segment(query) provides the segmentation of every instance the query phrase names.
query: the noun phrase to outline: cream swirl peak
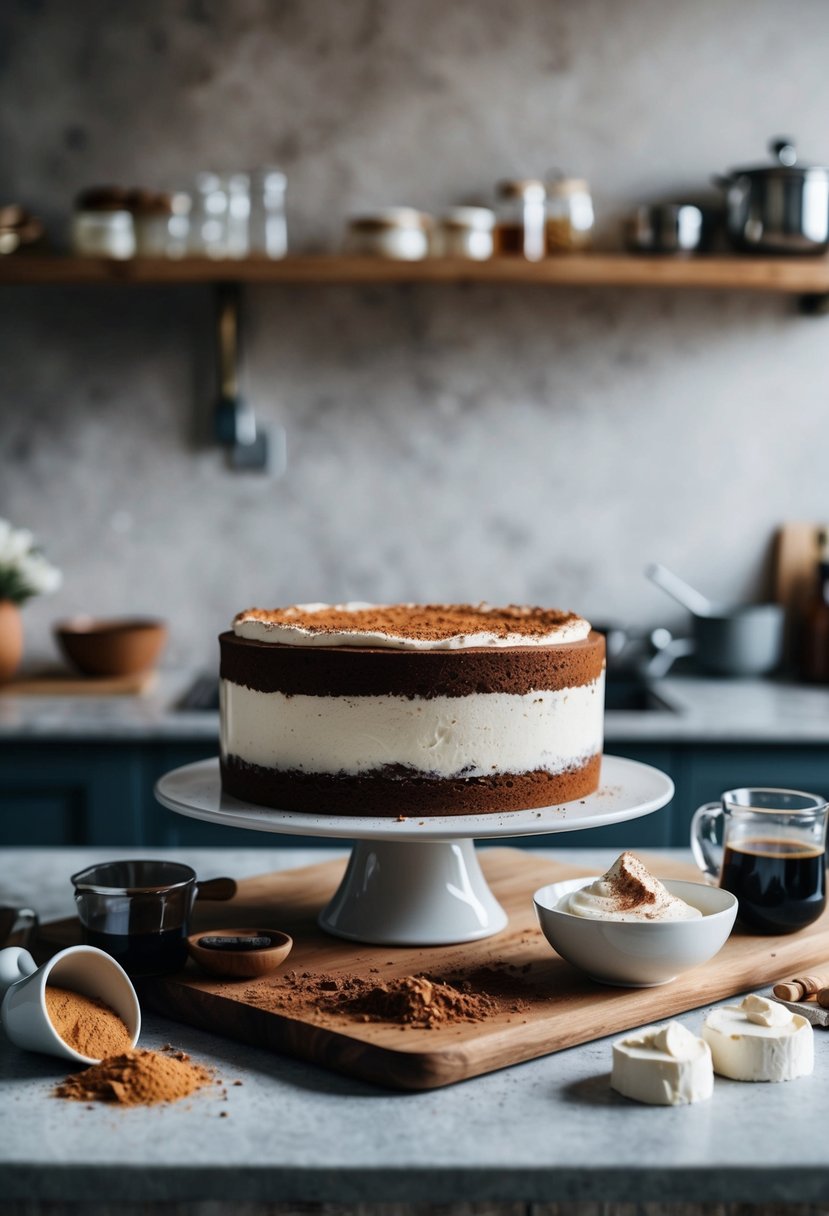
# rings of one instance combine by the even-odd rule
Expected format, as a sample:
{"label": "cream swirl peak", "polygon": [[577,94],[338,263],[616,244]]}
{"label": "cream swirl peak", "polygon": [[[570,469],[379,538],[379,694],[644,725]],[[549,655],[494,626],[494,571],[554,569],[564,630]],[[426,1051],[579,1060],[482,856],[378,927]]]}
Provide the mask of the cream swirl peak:
{"label": "cream swirl peak", "polygon": [[566,895],[559,905],[559,910],[584,918],[614,921],[671,921],[701,918],[700,911],[670,893],[666,887],[650,873],[643,863],[631,852],[624,852],[606,874],[588,885]]}
{"label": "cream swirl peak", "polygon": [[260,642],[296,646],[361,647],[407,650],[453,650],[483,648],[537,647],[584,641],[590,633],[590,624],[574,613],[559,610],[519,606],[494,607],[484,603],[476,605],[382,605],[354,602],[337,605],[311,603],[268,610],[252,608],[239,613],[234,619],[233,630],[237,637]]}

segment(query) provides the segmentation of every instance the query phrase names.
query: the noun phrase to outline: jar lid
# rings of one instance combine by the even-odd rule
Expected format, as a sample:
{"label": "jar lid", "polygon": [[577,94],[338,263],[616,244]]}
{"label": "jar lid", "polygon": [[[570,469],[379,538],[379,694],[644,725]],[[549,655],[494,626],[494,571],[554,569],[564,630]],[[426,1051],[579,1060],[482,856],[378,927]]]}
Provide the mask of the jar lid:
{"label": "jar lid", "polygon": [[119,211],[128,210],[128,199],[129,191],[119,186],[106,185],[90,187],[80,192],[75,198],[75,206],[76,210],[93,211]]}
{"label": "jar lid", "polygon": [[578,194],[590,194],[589,184],[586,179],[573,177],[556,177],[546,182],[547,196],[566,197]]}
{"label": "jar lid", "polygon": [[525,178],[527,179],[506,179],[499,182],[496,189],[499,197],[503,199],[522,199],[529,202],[543,201],[546,192],[544,182],[539,179]]}
{"label": "jar lid", "polygon": [[485,231],[493,230],[496,220],[495,213],[489,208],[471,205],[452,207],[442,214],[440,218],[441,225],[445,228],[460,229],[471,229]]}
{"label": "jar lid", "polygon": [[136,188],[129,191],[127,197],[127,208],[135,214],[171,214],[174,210],[172,197],[169,193],[151,191],[144,189]]}
{"label": "jar lid", "polygon": [[409,207],[388,207],[373,213],[350,217],[348,223],[350,229],[356,231],[374,231],[393,228],[412,228],[422,230],[429,229],[433,223],[433,216]]}

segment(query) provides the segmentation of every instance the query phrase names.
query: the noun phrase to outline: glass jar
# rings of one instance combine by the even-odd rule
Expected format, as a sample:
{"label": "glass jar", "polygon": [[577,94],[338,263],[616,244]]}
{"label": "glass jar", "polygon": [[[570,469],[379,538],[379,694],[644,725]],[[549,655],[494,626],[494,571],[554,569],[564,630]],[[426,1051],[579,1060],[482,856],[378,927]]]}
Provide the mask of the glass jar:
{"label": "glass jar", "polygon": [[73,213],[71,225],[71,244],[74,253],[81,256],[110,258],[122,260],[133,258],[135,251],[135,237],[132,213],[127,210],[80,209]]}
{"label": "glass jar", "polygon": [[584,179],[559,176],[546,183],[546,254],[585,250],[591,247],[594,219],[593,204],[588,184]]}
{"label": "glass jar", "polygon": [[238,172],[227,175],[222,180],[227,200],[226,255],[230,258],[241,259],[247,257],[249,250],[249,220],[251,204],[250,191],[250,176],[246,173]]}
{"label": "glass jar", "polygon": [[473,260],[486,260],[492,256],[494,247],[493,232],[495,225],[495,214],[491,209],[477,206],[459,206],[449,210],[441,216],[436,226],[432,243],[432,252],[435,256],[461,258]]}
{"label": "glass jar", "polygon": [[348,224],[345,245],[346,251],[355,255],[376,256],[409,261],[421,260],[429,255],[430,237],[433,222],[430,216],[413,208],[403,207],[393,207],[371,214],[352,218]]}
{"label": "glass jar", "polygon": [[542,181],[534,179],[516,179],[499,182],[497,189],[498,202],[494,246],[497,255],[522,256],[531,261],[542,260],[545,254],[545,187]]}
{"label": "glass jar", "polygon": [[210,172],[202,172],[196,176],[190,219],[188,241],[188,251],[190,255],[220,259],[227,256],[228,240],[228,197],[225,185],[220,175]]}
{"label": "glass jar", "polygon": [[271,168],[259,168],[251,173],[250,184],[249,251],[252,255],[275,259],[284,258],[287,253],[287,228],[285,204],[286,176],[281,171]]}
{"label": "glass jar", "polygon": [[174,259],[182,258],[187,256],[188,248],[192,199],[188,191],[176,190],[170,195],[171,211],[168,227],[167,256]]}
{"label": "glass jar", "polygon": [[170,237],[170,223],[172,212],[171,195],[143,190],[130,191],[129,203],[133,218],[136,256],[162,258],[167,256]]}

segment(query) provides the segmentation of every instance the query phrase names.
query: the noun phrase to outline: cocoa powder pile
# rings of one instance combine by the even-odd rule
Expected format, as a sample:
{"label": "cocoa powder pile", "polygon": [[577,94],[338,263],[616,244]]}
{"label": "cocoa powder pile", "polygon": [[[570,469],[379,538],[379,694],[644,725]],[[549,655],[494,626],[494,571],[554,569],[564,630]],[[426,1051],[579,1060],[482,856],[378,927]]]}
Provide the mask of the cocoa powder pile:
{"label": "cocoa powder pile", "polygon": [[102,1001],[53,985],[46,985],[44,995],[47,1014],[54,1029],[62,1040],[81,1055],[97,1060],[129,1050],[132,1045],[132,1039],[127,1027],[118,1014]]}
{"label": "cocoa powder pile", "polygon": [[208,1070],[192,1062],[187,1054],[182,1052],[164,1053],[135,1049],[106,1059],[80,1073],[70,1075],[54,1089],[54,1096],[82,1102],[98,1101],[114,1103],[124,1106],[152,1105],[176,1101],[213,1082],[213,1077]]}
{"label": "cocoa powder pile", "polygon": [[251,985],[244,993],[245,1002],[275,1012],[307,1014],[312,1011],[324,1017],[344,1017],[363,1022],[387,1022],[406,1028],[435,1029],[482,1021],[500,1013],[519,1013],[528,1007],[512,975],[506,975],[492,968],[482,968],[474,972],[440,976],[421,974],[385,979],[353,975],[333,975],[290,972],[269,985]]}

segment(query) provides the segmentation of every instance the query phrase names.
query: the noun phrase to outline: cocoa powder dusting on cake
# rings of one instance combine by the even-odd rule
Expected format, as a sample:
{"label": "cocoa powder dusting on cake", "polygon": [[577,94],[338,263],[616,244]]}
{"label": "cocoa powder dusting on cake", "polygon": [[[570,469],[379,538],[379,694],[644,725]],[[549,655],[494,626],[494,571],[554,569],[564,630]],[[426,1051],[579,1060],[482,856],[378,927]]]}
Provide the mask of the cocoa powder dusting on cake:
{"label": "cocoa powder dusting on cake", "polygon": [[400,604],[349,609],[342,606],[326,606],[315,611],[297,605],[269,610],[253,608],[238,613],[234,623],[252,619],[268,625],[292,626],[310,634],[327,633],[369,633],[426,642],[435,642],[458,636],[486,633],[502,638],[517,635],[528,638],[543,638],[565,625],[581,620],[576,613],[555,609],[513,605],[498,608],[487,605],[419,605]]}

